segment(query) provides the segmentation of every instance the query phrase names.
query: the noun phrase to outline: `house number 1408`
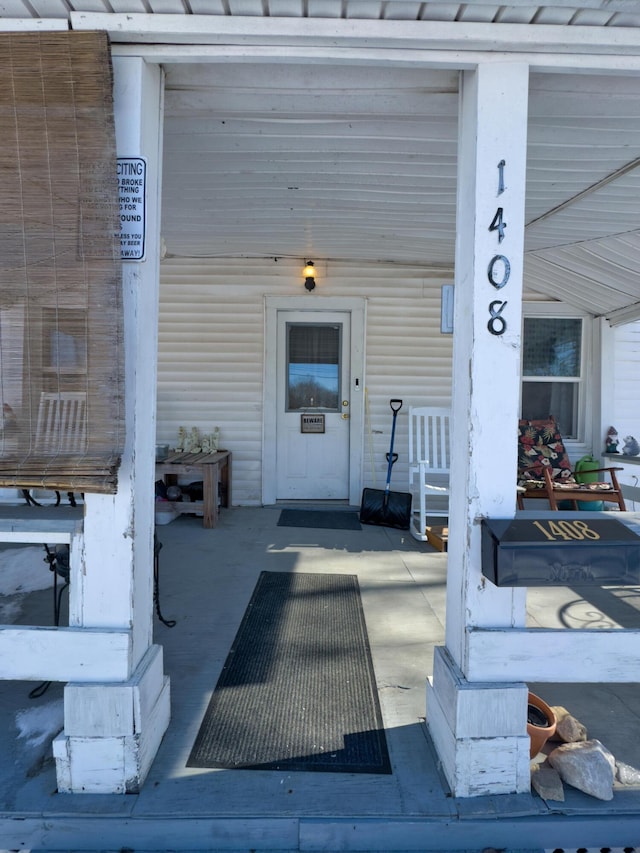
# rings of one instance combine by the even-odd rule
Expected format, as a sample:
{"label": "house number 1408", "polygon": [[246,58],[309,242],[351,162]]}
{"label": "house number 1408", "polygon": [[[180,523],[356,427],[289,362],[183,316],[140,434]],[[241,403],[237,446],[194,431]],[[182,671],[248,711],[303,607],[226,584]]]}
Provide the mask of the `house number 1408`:
{"label": "house number 1408", "polygon": [[[510,261],[504,254],[495,254],[489,263],[487,273],[490,282],[497,290],[501,290],[508,282],[510,275]],[[506,331],[507,322],[502,314],[508,302],[501,300],[493,300],[489,306],[490,319],[487,324],[488,331],[493,335],[500,336]],[[504,217],[504,208],[499,206],[489,226],[489,231],[497,233],[499,245],[504,240],[507,224]],[[501,160],[498,164],[498,196],[502,194],[505,188],[504,179],[505,160]]]}
{"label": "house number 1408", "polygon": [[539,521],[533,521],[532,524],[543,533],[546,538],[551,541],[564,540],[586,540],[584,539],[596,540],[600,539],[600,535],[585,522],[580,520],[569,521],[567,520],[561,520],[557,522],[553,521],[549,521],[544,524]]}

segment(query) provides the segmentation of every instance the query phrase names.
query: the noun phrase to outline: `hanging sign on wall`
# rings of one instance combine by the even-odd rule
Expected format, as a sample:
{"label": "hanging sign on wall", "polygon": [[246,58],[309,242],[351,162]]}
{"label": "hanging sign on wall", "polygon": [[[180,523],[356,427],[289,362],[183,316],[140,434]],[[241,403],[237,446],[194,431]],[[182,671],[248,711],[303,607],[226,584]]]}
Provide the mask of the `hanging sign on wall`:
{"label": "hanging sign on wall", "polygon": [[138,157],[123,157],[117,159],[117,170],[119,190],[119,208],[121,252],[121,259],[128,261],[144,261],[145,251],[146,221],[146,162],[144,158]]}

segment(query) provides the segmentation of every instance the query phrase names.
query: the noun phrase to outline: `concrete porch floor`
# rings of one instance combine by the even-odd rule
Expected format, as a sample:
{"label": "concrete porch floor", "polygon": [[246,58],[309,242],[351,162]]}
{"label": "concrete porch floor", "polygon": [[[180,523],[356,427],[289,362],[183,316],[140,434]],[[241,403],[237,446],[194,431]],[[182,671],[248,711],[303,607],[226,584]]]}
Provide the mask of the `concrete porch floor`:
{"label": "concrete porch floor", "polygon": [[[605,803],[565,786],[565,803],[546,803],[534,794],[457,799],[449,794],[425,727],[425,678],[432,673],[433,648],[444,641],[446,555],[400,531],[364,525],[361,531],[277,527],[280,507],[223,509],[218,528],[206,531],[197,517],[183,516],[160,528],[160,603],[165,618],[177,620],[174,629],[155,621],[155,641],[164,647],[165,672],[171,677],[172,720],[142,791],[136,795],[57,795],[51,745],[56,719],[61,719],[62,685],[54,684],[41,699],[28,699],[32,683],[0,682],[0,847],[15,850],[103,850],[434,851],[480,851],[488,847],[511,851],[640,846],[640,789],[617,789],[613,800]],[[358,575],[393,770],[390,776],[352,774],[190,769],[185,764],[215,684],[259,575],[262,570],[349,573]],[[551,704],[563,704],[622,761],[640,768],[640,685],[529,685]],[[640,620],[640,588],[530,590],[528,608],[530,625],[542,627],[591,625],[638,627]],[[45,591],[26,595],[16,621],[25,624],[51,624],[51,594]],[[16,721],[25,712],[35,715],[42,711],[42,730],[20,738]]]}

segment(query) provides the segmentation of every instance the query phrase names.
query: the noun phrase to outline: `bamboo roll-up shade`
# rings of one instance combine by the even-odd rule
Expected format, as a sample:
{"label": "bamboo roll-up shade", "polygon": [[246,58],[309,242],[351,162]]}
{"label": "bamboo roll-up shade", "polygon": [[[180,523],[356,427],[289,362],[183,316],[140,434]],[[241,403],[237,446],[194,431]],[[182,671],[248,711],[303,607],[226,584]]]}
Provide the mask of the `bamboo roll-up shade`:
{"label": "bamboo roll-up shade", "polygon": [[117,178],[110,51],[106,33],[0,33],[0,319],[0,397],[4,411],[0,429],[0,486],[111,493],[117,488],[117,471],[124,443],[123,333]]}

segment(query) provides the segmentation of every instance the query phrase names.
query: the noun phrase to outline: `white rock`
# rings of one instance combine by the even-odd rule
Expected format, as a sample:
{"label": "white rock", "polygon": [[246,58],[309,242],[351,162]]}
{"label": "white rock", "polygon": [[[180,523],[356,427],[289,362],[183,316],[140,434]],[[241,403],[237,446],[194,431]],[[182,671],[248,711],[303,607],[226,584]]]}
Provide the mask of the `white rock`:
{"label": "white rock", "polygon": [[613,788],[615,764],[615,757],[596,739],[582,742],[565,744],[553,750],[548,756],[548,760],[552,767],[556,769],[564,782],[590,795],[602,800],[611,800],[613,796]]}
{"label": "white rock", "polygon": [[622,762],[616,762],[616,777],[619,782],[625,785],[640,785],[640,770]]}

